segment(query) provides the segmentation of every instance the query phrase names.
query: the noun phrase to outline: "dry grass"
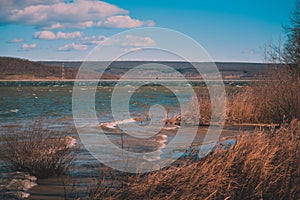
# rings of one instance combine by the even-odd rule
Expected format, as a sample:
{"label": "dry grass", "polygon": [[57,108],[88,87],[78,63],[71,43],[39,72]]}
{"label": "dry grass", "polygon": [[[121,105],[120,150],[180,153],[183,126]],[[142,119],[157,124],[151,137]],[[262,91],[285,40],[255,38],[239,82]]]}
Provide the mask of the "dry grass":
{"label": "dry grass", "polygon": [[[287,122],[291,122],[292,119],[296,118],[300,119],[300,76],[296,74],[296,72],[286,66],[273,66],[268,69],[265,76],[258,77],[256,82],[252,85],[239,90],[236,92],[227,91],[226,106],[226,115],[225,119],[227,124],[238,123],[252,123],[275,124],[281,124]],[[211,100],[208,94],[205,96],[202,91],[202,96],[199,95],[197,98],[200,109],[200,119],[198,120],[200,124],[209,124],[212,118],[217,120],[222,117],[222,113],[214,113],[215,116],[212,117],[211,108]],[[187,113],[185,118],[189,121],[197,121],[191,116],[198,116],[195,114],[196,106],[195,99],[190,102],[190,108],[191,112]],[[220,104],[221,101],[214,98],[213,100]],[[215,109],[215,111],[219,111],[222,109]]]}
{"label": "dry grass", "polygon": [[[201,88],[197,88],[197,93],[196,91],[197,96],[194,96],[188,105],[186,113],[182,113],[182,123],[188,125],[206,125],[210,123],[218,123],[224,119],[226,118],[226,104],[227,100],[225,94],[222,96],[222,92],[221,88],[210,88],[210,92],[207,87],[199,87]],[[213,109],[214,112],[212,112],[212,106],[214,106]]]}
{"label": "dry grass", "polygon": [[216,150],[214,153],[199,161],[187,166],[178,168],[174,167],[166,170],[157,171],[146,176],[135,176],[131,178],[126,189],[119,190],[114,196],[114,199],[122,198],[127,199],[230,199],[300,199],[300,193],[300,125],[299,121],[295,120],[289,125],[282,126],[278,131],[256,133],[249,135],[244,135],[238,138],[237,144],[228,150]]}
{"label": "dry grass", "polygon": [[289,65],[279,64],[277,65],[273,64],[266,70],[265,74],[258,77],[256,82],[253,85],[242,92],[237,94],[233,100],[229,103],[228,110],[228,121],[234,121],[239,123],[243,122],[250,123],[276,123],[281,124],[285,122],[291,122],[291,120],[295,118],[300,119],[300,77],[299,70],[291,69]]}
{"label": "dry grass", "polygon": [[[227,96],[225,99],[226,103],[221,97],[216,96],[214,99],[216,108],[214,109],[214,113],[212,113],[212,104],[210,96],[207,90],[203,89],[199,92],[197,97],[192,99],[188,106],[188,112],[184,113],[183,118],[183,123],[188,124],[197,125],[195,124],[205,125],[216,122],[220,121],[224,117],[226,124],[239,123],[257,123],[259,118],[258,113],[258,109],[256,106],[257,102],[255,102],[254,95],[254,91],[253,87],[247,87],[237,90],[231,91],[227,91]],[[224,114],[222,111],[222,105],[226,104],[226,109]],[[201,111],[197,114],[197,110]],[[200,117],[197,120],[196,117]],[[229,90],[231,88],[226,88]],[[196,107],[199,106],[199,109]]]}
{"label": "dry grass", "polygon": [[257,120],[261,122],[277,123],[281,123],[285,121],[290,122],[294,118],[300,118],[300,79],[299,72],[291,68],[287,65],[279,66],[271,66],[268,70],[266,76],[259,79],[264,80],[259,82],[254,86],[253,94],[255,97],[254,102],[256,107],[259,112],[259,116]]}
{"label": "dry grass", "polygon": [[231,99],[227,101],[227,116],[226,118],[228,123],[256,123],[258,122],[257,117],[257,108],[255,104],[254,96],[254,92],[252,87],[246,87],[244,90],[240,91],[234,95]]}
{"label": "dry grass", "polygon": [[229,101],[228,105],[227,118],[229,122],[246,123],[276,123],[281,124],[285,122],[291,122],[292,119],[296,118],[300,118],[300,78],[299,73],[287,66],[271,66],[264,76],[259,77],[254,85],[235,95],[232,101]]}
{"label": "dry grass", "polygon": [[61,135],[63,132],[43,127],[40,123],[35,123],[24,129],[9,129],[9,132],[4,133],[1,137],[2,144],[1,149],[2,158],[4,159],[13,170],[27,172],[40,178],[43,178],[62,175],[68,171],[75,157],[70,146],[68,138]]}
{"label": "dry grass", "polygon": [[[300,119],[300,65],[297,69],[287,64],[271,64],[263,75],[257,77],[255,82],[250,86],[240,89],[228,87],[226,89],[226,115],[225,119],[227,124],[238,123],[246,123],[281,124],[285,122],[291,122],[292,119],[296,118]],[[212,121],[217,121],[223,118],[225,113],[222,113],[222,104],[225,101],[217,95],[211,98],[207,88],[202,86],[196,93],[199,95],[190,102],[187,113],[183,113],[184,117],[183,116],[184,123],[191,124],[208,124]],[[214,113],[212,113],[212,101],[216,102],[215,105]],[[195,113],[198,109],[197,106],[199,106],[200,114]],[[195,119],[195,116],[199,116],[199,119]]]}

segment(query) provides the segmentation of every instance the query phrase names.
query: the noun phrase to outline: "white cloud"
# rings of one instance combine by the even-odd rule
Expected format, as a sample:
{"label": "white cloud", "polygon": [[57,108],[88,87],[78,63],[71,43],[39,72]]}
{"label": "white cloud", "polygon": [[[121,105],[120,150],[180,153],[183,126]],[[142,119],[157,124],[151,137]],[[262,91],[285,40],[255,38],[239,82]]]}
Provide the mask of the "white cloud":
{"label": "white cloud", "polygon": [[84,51],[88,49],[88,45],[81,44],[77,43],[70,43],[72,44],[67,44],[58,48],[59,51],[69,51],[73,50],[80,51]]}
{"label": "white cloud", "polygon": [[154,26],[155,24],[155,22],[151,20],[147,21],[143,21],[136,19],[132,19],[130,16],[126,15],[119,15],[115,16],[111,16],[105,19],[104,22],[101,23],[101,22],[96,25],[110,28],[134,28],[144,26]]}
{"label": "white cloud", "polygon": [[15,38],[11,40],[10,39],[9,43],[21,43],[25,41],[23,38]]}
{"label": "white cloud", "polygon": [[101,35],[97,36],[87,36],[80,38],[80,43],[82,44],[89,45],[93,45],[100,44],[104,46],[111,46],[130,47],[134,47],[132,48],[139,47],[144,47],[155,46],[156,44],[154,40],[150,37],[139,36],[135,35],[128,34],[121,37],[115,37],[109,38],[105,36]]}
{"label": "white cloud", "polygon": [[56,36],[53,32],[49,31],[43,31],[39,32],[35,32],[34,34],[34,38],[37,39],[52,40],[56,39]]}
{"label": "white cloud", "polygon": [[85,44],[88,45],[99,44],[106,40],[107,38],[105,36],[101,35],[97,36],[89,36],[83,37],[80,39],[84,45]]}
{"label": "white cloud", "polygon": [[144,47],[155,46],[156,44],[154,40],[152,38],[148,37],[139,36],[133,35],[126,35],[123,37],[113,38],[109,38],[105,39],[102,45],[108,46],[115,45],[123,47]]}
{"label": "white cloud", "polygon": [[57,33],[56,36],[58,39],[70,39],[80,37],[84,35],[82,33],[77,31],[77,32],[66,33],[60,32]]}
{"label": "white cloud", "polygon": [[24,44],[22,45],[22,49],[25,50],[35,49],[37,46],[35,43],[33,44]]}
{"label": "white cloud", "polygon": [[136,51],[141,50],[142,47],[146,47],[155,46],[156,44],[154,40],[152,38],[148,37],[139,36],[133,35],[129,35],[129,34],[124,36],[115,38],[109,38],[103,35],[93,36],[88,36],[82,37],[74,43],[64,45],[58,48],[59,51],[69,51],[73,50],[82,51],[88,50],[88,47],[92,45],[96,45],[100,44],[104,46],[116,46],[122,48],[126,50],[130,49],[130,51]]}
{"label": "white cloud", "polygon": [[[21,0],[23,1],[15,0],[0,0],[1,5],[0,10],[0,23],[13,23],[33,25],[39,28],[51,30],[51,29],[72,28],[83,28],[106,24],[105,27],[118,28],[130,28],[144,25],[149,26],[153,24],[135,19],[132,19],[128,16],[130,12],[118,7],[118,6],[101,1],[89,0],[77,0],[72,3],[65,3],[61,0],[46,1],[38,0]],[[123,26],[120,22],[124,22]]]}
{"label": "white cloud", "polygon": [[132,19],[131,17],[126,15],[127,16],[111,16],[106,19],[103,23],[102,26],[112,28],[132,28],[139,27],[143,26],[144,22],[136,19]]}
{"label": "white cloud", "polygon": [[39,32],[35,32],[34,34],[34,38],[37,39],[51,40],[60,39],[71,39],[84,36],[83,35],[83,33],[79,32],[80,31],[74,32],[66,33],[58,31],[56,34],[50,31],[41,31]]}
{"label": "white cloud", "polygon": [[121,44],[122,46],[139,47],[145,47],[154,46],[156,45],[155,41],[152,38],[148,37],[144,37],[132,35],[126,35],[124,40]]}

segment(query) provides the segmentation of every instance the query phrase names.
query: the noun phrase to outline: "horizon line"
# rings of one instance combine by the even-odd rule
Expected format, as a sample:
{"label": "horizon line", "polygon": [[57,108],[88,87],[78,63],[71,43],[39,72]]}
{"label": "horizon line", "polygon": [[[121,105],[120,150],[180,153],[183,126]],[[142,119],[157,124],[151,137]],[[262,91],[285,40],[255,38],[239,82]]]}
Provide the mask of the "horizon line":
{"label": "horizon line", "polygon": [[[91,62],[173,62],[192,63],[240,63],[259,64],[271,64],[270,62],[262,61],[253,61],[249,60],[249,61],[244,60],[240,61],[236,60],[222,60],[204,61],[190,61],[192,62],[181,60],[141,60],[134,59],[130,60],[125,60],[107,61],[90,61]],[[88,61],[82,60],[65,60],[57,59],[59,60],[47,59],[32,59],[21,57],[5,56],[0,55],[0,57],[15,58],[19,59],[23,59],[35,62],[88,62]]]}

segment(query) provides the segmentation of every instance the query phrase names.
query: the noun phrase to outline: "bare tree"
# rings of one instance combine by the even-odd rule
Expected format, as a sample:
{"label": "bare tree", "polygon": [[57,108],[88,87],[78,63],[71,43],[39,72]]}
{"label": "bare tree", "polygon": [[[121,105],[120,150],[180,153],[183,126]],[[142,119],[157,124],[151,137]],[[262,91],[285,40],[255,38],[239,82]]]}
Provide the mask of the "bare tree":
{"label": "bare tree", "polygon": [[289,122],[294,118],[300,118],[300,42],[300,0],[296,0],[295,9],[291,16],[289,25],[285,27],[286,39],[284,42],[281,38],[276,45],[271,44],[266,47],[266,61],[271,63],[264,76],[262,76],[263,81],[259,81],[254,89],[254,95],[256,98],[257,105],[255,107],[259,110],[261,114],[259,117],[262,121],[281,123],[285,121]]}
{"label": "bare tree", "polygon": [[286,27],[287,41],[285,45],[285,50],[286,58],[289,64],[292,64],[293,67],[297,67],[299,72],[300,64],[300,0],[297,0],[295,5],[295,9],[290,18],[290,22],[289,26]]}

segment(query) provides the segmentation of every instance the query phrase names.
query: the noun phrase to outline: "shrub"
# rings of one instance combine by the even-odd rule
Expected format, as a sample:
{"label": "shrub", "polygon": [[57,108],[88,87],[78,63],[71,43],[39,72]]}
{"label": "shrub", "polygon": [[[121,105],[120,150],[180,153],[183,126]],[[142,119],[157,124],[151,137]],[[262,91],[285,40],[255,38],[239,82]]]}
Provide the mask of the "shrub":
{"label": "shrub", "polygon": [[61,137],[62,131],[49,129],[51,128],[44,127],[39,123],[29,124],[29,127],[25,129],[10,129],[9,132],[4,133],[1,137],[2,144],[1,147],[1,153],[3,158],[14,170],[26,172],[38,177],[43,178],[62,175],[68,171],[75,157],[71,148],[74,144],[72,143],[74,139],[70,137]]}

